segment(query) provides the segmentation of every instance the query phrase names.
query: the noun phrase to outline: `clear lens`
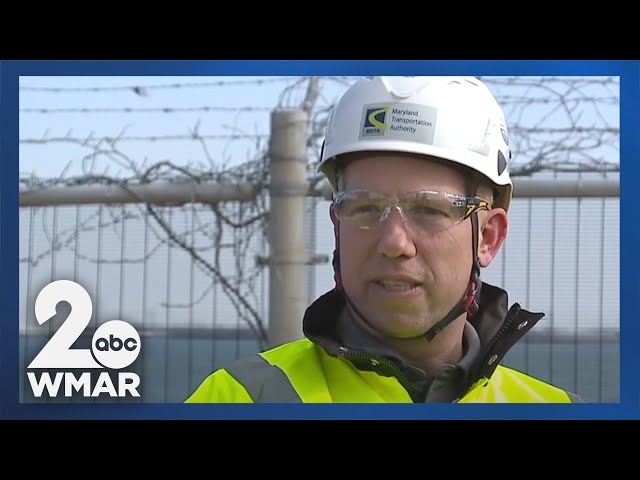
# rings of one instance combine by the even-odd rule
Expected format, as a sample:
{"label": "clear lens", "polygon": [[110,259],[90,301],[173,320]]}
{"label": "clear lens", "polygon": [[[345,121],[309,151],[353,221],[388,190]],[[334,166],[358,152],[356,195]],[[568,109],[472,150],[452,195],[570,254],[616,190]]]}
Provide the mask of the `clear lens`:
{"label": "clear lens", "polygon": [[351,221],[363,229],[374,229],[384,221],[391,212],[393,208],[397,208],[404,222],[408,223],[410,227],[420,233],[435,233],[448,229],[461,221],[474,211],[478,209],[490,209],[489,201],[475,197],[467,197],[447,193],[428,191],[412,192],[396,198],[375,192],[358,190],[340,192],[333,196],[337,215],[340,220]]}

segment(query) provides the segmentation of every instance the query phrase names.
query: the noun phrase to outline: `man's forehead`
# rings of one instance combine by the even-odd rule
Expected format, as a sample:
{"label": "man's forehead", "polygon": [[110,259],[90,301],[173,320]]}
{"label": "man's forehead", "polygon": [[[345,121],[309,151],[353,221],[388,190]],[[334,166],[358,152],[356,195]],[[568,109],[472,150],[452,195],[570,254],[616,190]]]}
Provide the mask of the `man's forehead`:
{"label": "man's forehead", "polygon": [[443,172],[451,173],[452,175],[466,177],[469,173],[467,168],[454,162],[442,158],[405,152],[383,151],[368,151],[364,152],[355,152],[343,154],[338,158],[339,170],[346,170],[350,165],[359,164],[359,168],[366,168],[366,161],[377,160],[383,159],[388,161],[389,168],[393,168],[394,162],[401,162],[406,159],[414,162],[418,166],[422,164],[434,166]]}

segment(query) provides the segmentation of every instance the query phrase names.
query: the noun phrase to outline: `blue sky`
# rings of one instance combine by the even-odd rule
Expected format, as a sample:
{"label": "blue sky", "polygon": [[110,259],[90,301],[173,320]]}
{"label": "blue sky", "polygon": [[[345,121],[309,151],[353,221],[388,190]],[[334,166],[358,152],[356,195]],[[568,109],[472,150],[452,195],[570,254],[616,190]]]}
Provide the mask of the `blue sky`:
{"label": "blue sky", "polygon": [[[20,112],[20,138],[63,137],[67,135],[80,138],[114,136],[124,133],[130,136],[190,135],[196,127],[202,135],[268,135],[270,111],[279,104],[286,106],[299,105],[305,90],[297,89],[283,96],[283,89],[292,82],[291,77],[276,77],[273,83],[264,77],[27,77],[21,77],[21,87],[36,88],[40,87],[69,89],[95,87],[99,91],[44,91],[20,90],[20,109],[53,109],[60,108],[81,109],[128,108],[134,110],[155,108],[196,109],[195,111],[168,113],[149,112],[87,113],[62,113]],[[20,146],[20,172],[46,177],[58,176],[68,163],[73,162],[68,174],[81,173],[81,167],[77,159],[87,153],[87,149],[68,144],[24,145]],[[137,162],[152,162],[169,159],[179,165],[196,164],[207,161],[199,143],[187,140],[149,142],[141,141],[122,142],[119,147]],[[228,138],[208,139],[208,149],[216,161],[237,165],[255,153],[255,138],[231,142]],[[330,105],[345,88],[340,82],[328,81],[323,83],[318,105]],[[136,94],[133,89],[109,90],[114,87],[140,85],[146,94]],[[197,111],[204,107],[225,108],[231,111]],[[179,85],[173,88],[163,86]],[[208,85],[200,87],[193,84]]]}

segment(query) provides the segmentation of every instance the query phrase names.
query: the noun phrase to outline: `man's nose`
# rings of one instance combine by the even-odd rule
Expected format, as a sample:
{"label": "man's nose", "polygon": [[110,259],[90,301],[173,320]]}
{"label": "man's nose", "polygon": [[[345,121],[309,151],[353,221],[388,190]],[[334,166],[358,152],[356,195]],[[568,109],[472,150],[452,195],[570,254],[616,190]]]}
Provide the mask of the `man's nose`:
{"label": "man's nose", "polygon": [[404,215],[400,208],[394,205],[389,207],[389,210],[382,215],[382,224],[379,230],[378,253],[392,258],[403,256],[412,257],[416,255],[416,248],[414,243],[406,221],[403,221]]}

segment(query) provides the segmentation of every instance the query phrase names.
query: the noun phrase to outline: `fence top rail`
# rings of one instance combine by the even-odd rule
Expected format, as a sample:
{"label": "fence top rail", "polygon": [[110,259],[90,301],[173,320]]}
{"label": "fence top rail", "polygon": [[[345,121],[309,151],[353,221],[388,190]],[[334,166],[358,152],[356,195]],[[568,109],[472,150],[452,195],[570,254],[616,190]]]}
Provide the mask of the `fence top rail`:
{"label": "fence top rail", "polygon": [[[105,185],[59,186],[25,190],[19,193],[19,207],[90,204],[115,204],[148,203],[162,205],[182,205],[190,203],[202,203],[209,204],[223,202],[241,202],[254,200],[259,193],[258,187],[249,183],[228,184],[209,182],[205,183],[175,183],[140,185],[123,184],[119,185]],[[556,180],[521,178],[515,178],[514,183],[514,197],[537,198],[620,197],[620,179],[590,179]],[[310,186],[305,195],[331,199],[332,190],[328,182],[323,182],[314,188]]]}

